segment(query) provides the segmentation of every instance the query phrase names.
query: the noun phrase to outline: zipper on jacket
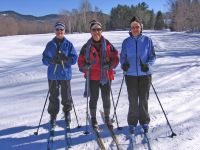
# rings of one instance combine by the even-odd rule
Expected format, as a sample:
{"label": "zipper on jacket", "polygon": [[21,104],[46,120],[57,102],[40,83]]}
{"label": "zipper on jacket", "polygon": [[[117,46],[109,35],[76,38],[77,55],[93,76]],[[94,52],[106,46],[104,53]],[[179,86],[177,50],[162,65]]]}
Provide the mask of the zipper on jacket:
{"label": "zipper on jacket", "polygon": [[138,56],[138,52],[137,39],[135,39],[136,43],[136,72],[138,77],[138,60],[137,62]]}

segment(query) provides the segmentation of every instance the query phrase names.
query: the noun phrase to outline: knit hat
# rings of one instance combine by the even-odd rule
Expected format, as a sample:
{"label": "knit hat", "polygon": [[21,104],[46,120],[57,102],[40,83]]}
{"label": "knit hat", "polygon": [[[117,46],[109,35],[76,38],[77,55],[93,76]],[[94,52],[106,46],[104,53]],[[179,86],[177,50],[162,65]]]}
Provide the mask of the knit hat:
{"label": "knit hat", "polygon": [[55,27],[55,29],[63,29],[64,31],[65,27],[64,23],[59,21],[60,22],[56,22]]}
{"label": "knit hat", "polygon": [[102,24],[99,22],[95,20],[93,20],[89,22],[90,24],[90,29],[98,28],[102,28]]}

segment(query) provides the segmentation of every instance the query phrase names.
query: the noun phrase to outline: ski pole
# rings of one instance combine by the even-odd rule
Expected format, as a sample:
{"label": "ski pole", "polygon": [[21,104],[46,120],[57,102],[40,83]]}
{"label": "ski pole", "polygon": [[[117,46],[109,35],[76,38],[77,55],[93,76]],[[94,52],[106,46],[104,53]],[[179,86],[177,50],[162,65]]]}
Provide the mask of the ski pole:
{"label": "ski pole", "polygon": [[55,67],[53,73],[54,75],[57,69],[57,64],[55,64]]}
{"label": "ski pole", "polygon": [[116,109],[115,105],[112,91],[111,86],[111,82],[109,76],[108,70],[105,72],[107,72],[108,80],[110,90],[111,98],[112,96],[112,101],[114,109],[114,113],[116,120],[117,125],[117,129],[120,130],[123,128],[121,127],[119,127],[118,118],[117,119]]}
{"label": "ski pole", "polygon": [[89,69],[91,68],[88,68],[87,73],[86,79],[87,93],[87,102],[86,115],[86,128],[84,134],[87,134],[85,135],[89,134],[88,127],[88,118],[89,116],[88,111],[89,107],[88,109],[88,103],[89,99],[88,101],[89,93],[89,78],[90,80],[89,76],[90,74],[89,73]]}
{"label": "ski pole", "polygon": [[173,131],[168,119],[166,114],[163,108],[158,96],[156,91],[151,81],[151,85],[155,94],[160,105],[165,117],[170,128],[172,133],[170,137],[173,138],[173,136],[177,136],[176,135]]}
{"label": "ski pole", "polygon": [[[155,89],[152,82],[150,80],[150,83],[152,87],[158,101],[160,105],[166,119],[172,133],[170,137],[174,138],[172,137],[177,135],[173,132],[173,131],[168,119],[166,114],[163,108],[159,98]],[[140,57],[140,64],[143,65],[143,63]],[[148,77],[147,71],[146,74]]]}
{"label": "ski pole", "polygon": [[[123,73],[123,77],[120,88],[117,100],[116,105],[114,109],[114,113],[116,114],[116,110],[118,105],[119,99],[121,92],[123,84],[125,78],[124,71]],[[113,113],[112,121],[114,122],[114,115]],[[126,57],[126,63],[127,61],[127,55]]]}
{"label": "ski pole", "polygon": [[117,106],[119,101],[119,99],[121,92],[123,84],[125,78],[124,74],[123,77],[120,88],[117,100],[114,110],[114,113],[112,119],[113,123],[114,121],[114,116],[116,113]]}
{"label": "ski pole", "polygon": [[[34,134],[34,135],[38,135],[39,127],[40,129],[41,122],[45,108],[47,101],[47,100],[49,96],[49,94],[53,84],[53,81],[51,81],[48,92],[47,93],[47,94],[43,108],[41,116],[39,122],[37,129],[36,133],[35,131]],[[56,63],[54,69],[53,73],[54,75],[57,69],[57,65]]]}
{"label": "ski pole", "polygon": [[92,66],[92,64],[95,64],[96,62],[95,57],[96,59],[96,55],[97,54],[93,53],[94,59],[88,64],[87,69],[86,82],[86,86],[87,100],[86,116],[86,128],[84,134],[87,134],[85,135],[89,134],[88,128],[89,120],[89,112],[88,114],[89,107],[88,109],[89,105],[88,107],[89,99],[88,101],[89,97],[89,92],[90,88],[89,90],[90,78],[90,70]]}
{"label": "ski pole", "polygon": [[46,99],[43,107],[42,113],[40,118],[39,123],[37,127],[37,131],[33,133],[35,134],[33,135],[38,135],[39,127],[40,129],[41,122],[45,108],[47,101],[47,100],[49,96],[50,91],[53,83],[53,81],[51,81],[48,92],[47,93]]}
{"label": "ski pole", "polygon": [[78,119],[75,108],[73,101],[72,99],[72,104],[74,111],[76,119],[78,126],[76,127],[81,128],[81,125],[79,125]]}

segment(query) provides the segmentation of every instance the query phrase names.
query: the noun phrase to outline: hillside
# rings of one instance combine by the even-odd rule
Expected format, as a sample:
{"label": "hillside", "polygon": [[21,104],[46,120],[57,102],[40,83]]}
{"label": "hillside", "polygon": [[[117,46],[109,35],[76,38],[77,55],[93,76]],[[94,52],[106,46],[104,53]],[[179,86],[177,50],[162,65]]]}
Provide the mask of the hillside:
{"label": "hillside", "polygon": [[[66,32],[81,32],[85,31],[81,24],[79,28],[74,27],[78,25],[76,24],[80,24],[80,20],[83,18],[79,12],[75,12],[77,13],[73,15],[75,16],[67,16],[69,15],[64,13],[62,14],[51,14],[43,16],[38,17],[31,15],[23,15],[13,11],[3,11],[1,12],[0,13],[0,23],[1,21],[0,28],[0,36],[17,35],[37,34],[48,33],[52,33],[54,30],[54,25],[57,21],[61,20],[65,22],[66,28]],[[88,22],[96,18],[100,20],[104,19],[105,24],[109,19],[109,15],[104,14],[100,12],[89,12],[85,15],[87,15]],[[70,31],[67,27],[68,23],[69,25],[69,19],[71,22],[71,27]],[[87,23],[85,28],[89,30],[88,23]],[[105,27],[106,29],[106,25],[104,25]]]}

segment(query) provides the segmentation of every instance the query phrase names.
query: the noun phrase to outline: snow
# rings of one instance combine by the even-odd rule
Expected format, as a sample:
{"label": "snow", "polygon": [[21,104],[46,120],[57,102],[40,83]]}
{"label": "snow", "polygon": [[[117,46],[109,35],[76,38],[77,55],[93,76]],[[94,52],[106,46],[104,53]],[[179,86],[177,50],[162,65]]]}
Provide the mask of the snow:
{"label": "snow", "polygon": [[[154,68],[153,80],[152,82],[154,86],[172,127],[177,136],[173,138],[168,138],[171,132],[158,102],[152,88],[150,89],[149,107],[149,111],[151,119],[149,132],[151,137],[150,142],[153,150],[200,150],[200,145],[199,141],[200,135],[200,106],[199,102],[200,92],[200,33],[192,33],[161,31],[144,31],[144,33],[152,38],[156,49],[157,59]],[[41,127],[37,136],[33,134],[36,130],[44,104],[48,89],[46,75],[47,67],[42,64],[41,59],[41,55],[48,41],[54,37],[54,33],[50,34],[24,35],[0,37],[0,108],[0,146],[2,150],[8,150],[12,149],[21,150],[42,150],[46,148],[48,134],[49,120],[49,116],[46,109],[42,120]],[[90,134],[84,136],[85,124],[86,98],[83,98],[84,85],[85,81],[76,64],[73,67],[72,94],[79,121],[83,128],[78,129],[74,113],[72,113],[72,141],[73,145],[71,149],[77,150],[80,149],[99,149],[90,125],[88,127]],[[124,83],[117,109],[119,124],[124,129],[120,131],[116,129],[114,130],[121,144],[121,149],[131,149],[128,145],[129,141],[127,136],[128,128],[126,119],[128,110],[128,103],[126,87]],[[65,142],[64,139],[64,122],[61,110],[58,116],[58,125],[56,129],[56,134],[54,147],[57,149],[64,149]],[[111,32],[104,32],[103,35],[120,51],[122,42],[128,35],[127,31],[113,31]],[[107,149],[116,149],[108,132],[104,127],[99,111],[102,110],[102,101],[99,97],[97,117],[101,129],[103,130],[101,134],[106,145]],[[90,33],[84,33],[80,34],[69,34],[65,36],[75,45],[78,55],[82,46],[90,37]],[[115,102],[116,102],[123,75],[119,65],[116,70],[116,77],[112,84],[112,89]],[[147,145],[142,144],[143,137],[138,135],[136,139],[137,144],[136,148],[141,150],[147,149]],[[114,124],[115,128],[118,126]],[[111,112],[113,113],[113,107]]]}
{"label": "snow", "polygon": [[8,14],[0,14],[3,16],[8,16]]}

